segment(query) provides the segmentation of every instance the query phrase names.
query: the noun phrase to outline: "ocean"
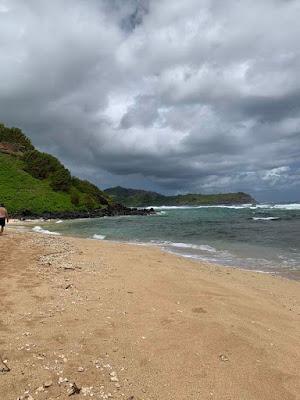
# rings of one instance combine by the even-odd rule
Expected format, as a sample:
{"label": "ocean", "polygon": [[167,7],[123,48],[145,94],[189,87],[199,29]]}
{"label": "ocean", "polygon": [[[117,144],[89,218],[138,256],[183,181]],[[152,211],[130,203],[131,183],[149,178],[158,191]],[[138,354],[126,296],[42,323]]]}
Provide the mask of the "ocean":
{"label": "ocean", "polygon": [[43,233],[67,235],[90,238],[97,240],[109,240],[160,246],[163,250],[196,260],[203,260],[229,266],[237,267],[260,272],[277,274],[294,279],[300,280],[300,203],[296,204],[270,204],[231,206],[168,207],[154,207],[158,214],[149,216],[127,216],[50,222],[41,226],[36,226],[32,229]]}

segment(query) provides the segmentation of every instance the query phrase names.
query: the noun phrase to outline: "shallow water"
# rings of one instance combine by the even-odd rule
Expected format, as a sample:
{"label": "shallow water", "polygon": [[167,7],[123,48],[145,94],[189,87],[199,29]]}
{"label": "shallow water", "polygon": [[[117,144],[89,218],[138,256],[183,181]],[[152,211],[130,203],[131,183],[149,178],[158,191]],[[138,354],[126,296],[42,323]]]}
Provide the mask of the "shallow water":
{"label": "shallow water", "polygon": [[259,205],[255,206],[247,205],[240,206],[160,207],[156,208],[157,215],[149,216],[129,216],[67,221],[43,225],[43,229],[48,231],[68,235],[93,238],[97,240],[112,240],[159,245],[165,250],[191,258],[220,263],[224,265],[233,266],[264,272],[275,273],[295,279],[300,279],[300,204]]}

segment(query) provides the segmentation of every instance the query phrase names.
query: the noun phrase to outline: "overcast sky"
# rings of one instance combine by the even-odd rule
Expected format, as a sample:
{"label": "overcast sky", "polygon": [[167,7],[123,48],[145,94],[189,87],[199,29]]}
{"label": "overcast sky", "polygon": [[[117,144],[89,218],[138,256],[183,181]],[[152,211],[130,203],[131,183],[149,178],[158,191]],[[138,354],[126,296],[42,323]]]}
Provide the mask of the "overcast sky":
{"label": "overcast sky", "polygon": [[74,174],[91,180],[102,188],[117,185],[155,190],[165,193],[247,191],[260,200],[300,200],[300,0],[293,0],[60,0],[0,0],[0,120],[7,124],[21,127],[37,147],[58,156]]}

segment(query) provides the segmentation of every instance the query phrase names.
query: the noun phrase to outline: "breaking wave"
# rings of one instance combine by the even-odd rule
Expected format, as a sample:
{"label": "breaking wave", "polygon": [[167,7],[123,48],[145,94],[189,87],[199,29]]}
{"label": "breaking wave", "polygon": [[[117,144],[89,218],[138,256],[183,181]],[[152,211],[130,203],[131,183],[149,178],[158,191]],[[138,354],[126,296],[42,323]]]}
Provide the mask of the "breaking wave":
{"label": "breaking wave", "polygon": [[151,243],[155,244],[156,245],[172,247],[180,249],[189,249],[198,250],[211,253],[216,253],[217,251],[218,250],[213,247],[208,245],[198,245],[187,243],[179,243],[167,241],[163,241],[161,242],[152,240]]}
{"label": "breaking wave", "polygon": [[35,232],[44,234],[53,235],[59,236],[60,234],[60,233],[52,231],[51,231],[44,229],[40,226],[35,226],[32,230]]}
{"label": "breaking wave", "polygon": [[300,203],[294,203],[290,204],[260,204],[250,207],[252,209],[266,209],[285,210],[300,210]]}
{"label": "breaking wave", "polygon": [[94,239],[99,240],[103,240],[107,237],[104,235],[95,234],[91,237]]}
{"label": "breaking wave", "polygon": [[252,204],[230,205],[213,205],[185,206],[150,206],[146,208],[148,209],[153,208],[156,210],[176,210],[176,209],[180,210],[189,209],[214,208],[237,209],[253,209],[251,210],[260,209],[265,209],[288,210],[300,210],[300,203],[293,203],[291,204],[258,204],[254,205]]}
{"label": "breaking wave", "polygon": [[266,221],[277,220],[281,219],[278,217],[253,217],[252,219],[255,221]]}
{"label": "breaking wave", "polygon": [[152,208],[156,210],[174,210],[178,209],[179,210],[188,209],[192,209],[211,208],[220,208],[239,209],[249,208],[253,205],[251,204],[245,204],[241,205],[207,205],[191,206],[185,205],[187,206],[151,206],[147,207],[147,209],[151,209]]}

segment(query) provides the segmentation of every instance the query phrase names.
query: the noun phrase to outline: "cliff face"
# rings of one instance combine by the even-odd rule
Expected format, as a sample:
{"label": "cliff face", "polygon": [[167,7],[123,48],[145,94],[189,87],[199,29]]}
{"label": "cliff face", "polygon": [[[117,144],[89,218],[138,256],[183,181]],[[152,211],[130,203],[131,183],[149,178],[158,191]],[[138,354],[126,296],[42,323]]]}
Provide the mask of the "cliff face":
{"label": "cliff face", "polygon": [[193,206],[202,205],[219,205],[223,204],[227,205],[242,204],[256,203],[256,200],[249,194],[241,192],[233,193],[211,194],[189,194],[173,196],[167,196],[154,192],[118,187],[107,189],[105,191],[113,200],[128,206],[136,207],[155,206],[180,206],[189,205]]}
{"label": "cliff face", "polygon": [[20,155],[24,150],[23,146],[20,145],[15,143],[0,142],[0,153],[14,155]]}

